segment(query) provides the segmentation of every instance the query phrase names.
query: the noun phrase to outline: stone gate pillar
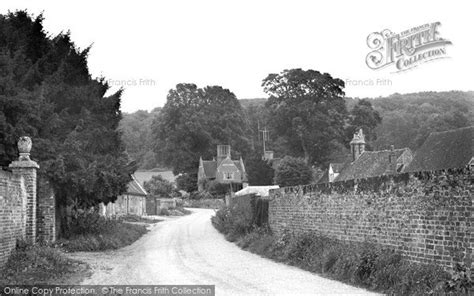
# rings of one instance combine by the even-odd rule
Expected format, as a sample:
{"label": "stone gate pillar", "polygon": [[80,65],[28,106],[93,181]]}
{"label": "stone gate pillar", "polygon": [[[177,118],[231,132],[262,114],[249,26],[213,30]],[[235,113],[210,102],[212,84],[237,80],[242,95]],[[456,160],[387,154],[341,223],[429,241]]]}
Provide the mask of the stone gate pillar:
{"label": "stone gate pillar", "polygon": [[34,161],[30,159],[30,153],[32,145],[32,142],[30,138],[24,136],[19,139],[18,143],[19,157],[17,161],[13,161],[9,166],[12,170],[13,174],[23,177],[23,181],[26,189],[26,216],[25,237],[26,241],[34,244],[36,241],[36,217],[37,195],[37,170],[39,169],[39,165]]}

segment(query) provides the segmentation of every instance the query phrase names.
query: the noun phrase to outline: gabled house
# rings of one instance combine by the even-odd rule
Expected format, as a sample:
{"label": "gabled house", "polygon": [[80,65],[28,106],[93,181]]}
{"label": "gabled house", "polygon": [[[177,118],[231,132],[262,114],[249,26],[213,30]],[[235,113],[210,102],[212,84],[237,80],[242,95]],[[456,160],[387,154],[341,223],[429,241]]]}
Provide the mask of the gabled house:
{"label": "gabled house", "polygon": [[385,175],[396,174],[403,172],[407,166],[411,161],[413,157],[411,150],[408,148],[396,149],[392,146],[390,150],[370,151],[365,151],[365,137],[361,128],[354,135],[350,143],[351,148],[351,152],[350,156],[345,158],[342,162],[330,163],[324,174],[318,182],[319,183],[331,182],[367,178]]}
{"label": "gabled house", "polygon": [[404,171],[404,169],[412,160],[413,156],[409,148],[396,149],[392,146],[390,150],[372,151],[365,151],[359,155],[357,159],[345,166],[334,180],[337,181],[341,181],[374,177],[378,176],[398,174]]}
{"label": "gabled house", "polygon": [[101,215],[108,217],[115,217],[127,215],[135,215],[142,216],[146,215],[146,201],[148,193],[146,191],[140,184],[134,175],[132,174],[132,180],[127,184],[127,188],[126,192],[119,196],[117,198],[114,202],[111,202],[106,205],[102,203],[100,204],[101,210]]}
{"label": "gabled house", "polygon": [[409,172],[442,170],[444,169],[463,168],[469,165],[474,167],[474,126],[440,132],[435,132],[431,133],[421,147],[415,153],[413,160],[405,171]]}
{"label": "gabled house", "polygon": [[199,161],[198,176],[198,190],[200,191],[204,190],[204,183],[207,181],[211,181],[215,180],[219,183],[228,184],[236,184],[240,187],[246,187],[248,184],[247,176],[242,158],[238,160],[231,160],[231,149],[229,145],[217,145],[217,158],[212,160],[203,160],[201,156]]}

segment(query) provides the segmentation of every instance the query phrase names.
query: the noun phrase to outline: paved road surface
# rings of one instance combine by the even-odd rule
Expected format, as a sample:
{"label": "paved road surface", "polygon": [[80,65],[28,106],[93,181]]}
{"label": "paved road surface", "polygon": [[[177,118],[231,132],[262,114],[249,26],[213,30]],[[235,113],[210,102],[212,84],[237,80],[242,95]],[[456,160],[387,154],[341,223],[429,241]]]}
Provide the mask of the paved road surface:
{"label": "paved road surface", "polygon": [[215,230],[210,221],[210,217],[214,214],[214,210],[193,209],[193,214],[160,222],[147,234],[131,246],[115,251],[103,253],[75,253],[74,257],[88,262],[93,266],[94,274],[82,284],[205,284],[216,285],[216,295],[375,295],[364,290],[349,286],[336,281],[329,280],[299,269],[269,260],[241,249],[232,243],[225,240],[222,235]]}

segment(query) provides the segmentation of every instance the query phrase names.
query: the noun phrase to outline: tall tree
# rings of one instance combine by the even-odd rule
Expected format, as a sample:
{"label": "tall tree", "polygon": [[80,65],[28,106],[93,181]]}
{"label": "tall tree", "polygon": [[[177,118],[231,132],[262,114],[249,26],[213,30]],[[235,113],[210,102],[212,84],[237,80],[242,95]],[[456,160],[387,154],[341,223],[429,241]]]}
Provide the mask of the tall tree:
{"label": "tall tree", "polygon": [[282,187],[311,184],[312,178],[312,170],[305,161],[301,158],[297,158],[289,156],[285,156],[281,161],[276,170],[275,175],[275,184],[279,185]]}
{"label": "tall tree", "polygon": [[249,149],[249,140],[245,137],[248,129],[242,109],[235,95],[230,91],[219,86],[208,86],[204,88],[199,88],[194,84],[178,84],[175,89],[170,90],[167,98],[167,102],[163,108],[159,117],[154,120],[152,130],[155,141],[155,150],[159,161],[165,165],[172,167],[175,174],[185,173],[190,176],[197,171],[200,156],[206,159],[212,159],[216,152],[216,145],[221,144],[227,144],[232,146],[232,151],[235,157],[246,154]]}
{"label": "tall tree", "polygon": [[270,74],[263,81],[264,91],[270,96],[266,104],[270,111],[270,125],[274,132],[283,138],[288,148],[288,154],[303,157],[307,163],[321,165],[328,161],[328,157],[334,142],[342,142],[344,138],[344,126],[347,115],[347,111],[343,97],[344,82],[326,73],[323,74],[314,70],[291,69],[285,70],[279,74]]}
{"label": "tall tree", "polygon": [[366,99],[360,99],[350,112],[349,126],[346,129],[346,144],[348,145],[357,129],[362,128],[364,132],[366,141],[371,147],[371,143],[377,139],[376,134],[376,127],[383,121],[378,111],[374,110],[370,101]]}
{"label": "tall tree", "polygon": [[160,175],[154,175],[151,180],[145,182],[144,184],[144,188],[149,194],[156,195],[162,197],[171,197],[172,193],[176,190],[173,184],[167,180],[166,180]]}
{"label": "tall tree", "polygon": [[0,16],[0,165],[5,167],[17,157],[16,144],[18,137],[27,135],[33,138],[32,158],[39,160],[41,166],[40,174],[47,177],[54,187],[59,205],[64,207],[73,204],[80,207],[89,207],[99,203],[112,201],[125,190],[134,166],[129,164],[117,127],[121,118],[120,105],[121,90],[109,96],[105,95],[109,87],[102,79],[92,79],[87,64],[88,49],[80,50],[74,45],[68,33],[50,37],[44,32],[42,15],[32,19],[24,10]]}
{"label": "tall tree", "polygon": [[261,151],[256,151],[249,156],[245,161],[246,169],[248,177],[249,184],[253,186],[264,185],[272,185],[274,176],[274,170],[268,161],[262,159],[262,155]]}
{"label": "tall tree", "polygon": [[149,112],[145,110],[140,110],[133,113],[124,113],[121,121],[120,122],[119,129],[122,134],[122,139],[125,145],[127,152],[131,159],[135,160],[140,168],[146,169],[150,169],[160,166],[156,159],[153,150],[153,139],[151,131],[151,126],[153,121],[160,113],[161,108],[156,108]]}

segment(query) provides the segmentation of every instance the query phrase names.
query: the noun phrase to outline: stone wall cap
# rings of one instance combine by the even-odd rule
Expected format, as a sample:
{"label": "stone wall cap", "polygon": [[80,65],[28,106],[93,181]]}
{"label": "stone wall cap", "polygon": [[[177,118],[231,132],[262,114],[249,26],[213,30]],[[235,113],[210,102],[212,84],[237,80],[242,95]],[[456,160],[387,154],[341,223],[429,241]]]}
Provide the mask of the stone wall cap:
{"label": "stone wall cap", "polygon": [[11,168],[34,168],[39,169],[39,164],[32,160],[17,160],[19,161],[14,161],[8,166]]}

